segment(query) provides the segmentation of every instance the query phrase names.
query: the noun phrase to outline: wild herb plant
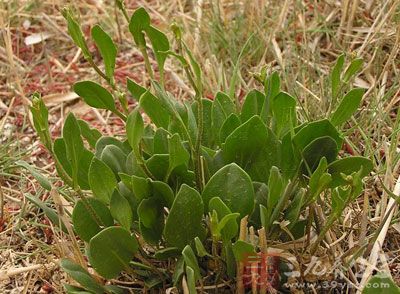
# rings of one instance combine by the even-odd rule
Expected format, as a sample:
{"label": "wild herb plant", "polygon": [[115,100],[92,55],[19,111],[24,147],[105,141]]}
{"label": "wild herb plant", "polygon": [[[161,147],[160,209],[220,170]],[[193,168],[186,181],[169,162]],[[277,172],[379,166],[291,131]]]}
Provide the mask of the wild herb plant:
{"label": "wild herb plant", "polygon": [[[203,97],[202,72],[194,57],[182,39],[178,26],[173,25],[174,47],[166,35],[153,26],[145,9],[139,7],[130,18],[121,2],[117,1],[127,21],[135,44],[142,53],[151,84],[148,88],[128,79],[125,87],[116,83],[113,78],[117,49],[112,39],[98,24],[92,28],[91,35],[103,59],[103,67],[96,64],[77,21],[70,10],[62,11],[68,23],[68,32],[87,60],[103,80],[103,84],[90,81],[80,81],[74,85],[74,91],[91,107],[108,110],[124,121],[126,134],[123,138],[104,135],[70,113],[65,121],[61,137],[53,141],[49,133],[47,108],[38,94],[34,96],[31,110],[36,130],[41,140],[53,157],[60,178],[75,191],[76,199],[72,215],[73,230],[85,244],[85,253],[92,268],[106,280],[117,279],[123,271],[125,276],[150,288],[182,287],[182,280],[191,293],[196,293],[196,288],[242,278],[240,264],[244,255],[265,250],[241,234],[248,229],[239,226],[247,223],[267,237],[269,244],[306,238],[308,254],[317,254],[324,246],[323,241],[327,232],[341,219],[343,210],[354,202],[363,190],[362,179],[372,171],[372,163],[368,158],[339,154],[345,139],[341,131],[346,122],[358,109],[365,89],[349,89],[349,83],[362,64],[357,58],[345,68],[345,56],[340,56],[331,74],[331,107],[325,118],[315,121],[300,122],[297,117],[298,105],[296,99],[280,89],[279,75],[275,72],[268,75],[264,69],[257,77],[262,89],[250,90],[241,103],[232,90],[229,94],[217,92],[212,100]],[[86,291],[93,293],[121,293],[123,289],[106,284],[87,271],[85,262],[65,259],[60,264],[82,288],[66,285],[66,289],[71,293]],[[195,94],[191,100],[180,102],[165,89],[164,65],[167,58],[174,58],[180,63]],[[149,58],[154,58],[158,65],[156,74]],[[324,221],[318,217],[317,205],[325,217]],[[135,101],[133,109],[128,102]]]}

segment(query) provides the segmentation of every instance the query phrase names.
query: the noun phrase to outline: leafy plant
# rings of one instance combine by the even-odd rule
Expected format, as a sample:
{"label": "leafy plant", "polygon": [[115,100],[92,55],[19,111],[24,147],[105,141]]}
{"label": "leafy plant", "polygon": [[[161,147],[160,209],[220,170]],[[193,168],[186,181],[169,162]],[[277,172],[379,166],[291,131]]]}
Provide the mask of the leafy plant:
{"label": "leafy plant", "polygon": [[[241,274],[236,271],[243,255],[265,249],[245,237],[247,229],[238,226],[248,218],[248,223],[255,228],[264,230],[270,241],[298,239],[317,231],[318,238],[312,240],[308,239],[310,253],[317,253],[327,232],[340,218],[345,207],[352,203],[362,191],[362,180],[373,168],[371,160],[361,157],[338,156],[344,139],[340,128],[357,109],[364,93],[364,89],[353,89],[339,99],[337,108],[319,121],[299,122],[296,114],[297,102],[289,93],[281,91],[278,73],[262,73],[257,77],[264,89],[250,91],[240,104],[233,94],[217,93],[213,100],[203,98],[201,69],[186,45],[181,39],[179,28],[173,27],[176,51],[172,50],[168,38],[151,24],[150,17],[143,8],[137,9],[129,20],[122,2],[116,1],[129,21],[129,28],[135,43],[144,55],[147,71],[152,81],[148,89],[127,78],[126,87],[136,105],[132,111],[128,106],[128,93],[115,83],[113,77],[117,49],[110,36],[99,26],[93,27],[92,36],[104,61],[104,71],[95,64],[79,25],[70,10],[63,10],[67,20],[69,33],[88,61],[104,80],[105,86],[88,80],[75,83],[74,90],[89,106],[110,111],[125,122],[126,136],[121,138],[103,136],[72,114],[66,118],[61,138],[51,141],[47,120],[47,109],[38,94],[33,99],[32,112],[36,130],[44,144],[53,156],[59,176],[75,191],[77,196],[72,217],[74,231],[85,243],[89,263],[99,275],[106,279],[115,279],[123,272],[142,281],[149,288],[158,288],[173,285],[180,287],[183,280],[192,294],[203,284],[215,284]],[[167,57],[175,58],[182,66],[195,93],[193,100],[180,103],[164,87],[164,64]],[[85,270],[86,266],[65,259],[61,265],[84,289],[66,286],[72,294],[84,290],[91,292],[120,293],[121,289],[103,285]],[[332,75],[332,95],[336,99],[341,85],[346,83],[356,71],[350,68],[342,75],[343,60],[339,59]],[[151,56],[156,59],[160,75],[157,81],[150,60]],[[319,205],[327,216],[325,221],[319,219],[314,211]],[[145,122],[141,113],[148,115],[152,122]],[[147,39],[153,51],[149,52]]]}

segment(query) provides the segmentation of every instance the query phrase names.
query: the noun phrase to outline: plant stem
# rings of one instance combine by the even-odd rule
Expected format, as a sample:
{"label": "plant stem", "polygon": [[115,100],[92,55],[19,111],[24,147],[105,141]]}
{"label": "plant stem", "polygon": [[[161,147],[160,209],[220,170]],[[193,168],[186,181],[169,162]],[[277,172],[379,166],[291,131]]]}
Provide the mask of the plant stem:
{"label": "plant stem", "polygon": [[[113,80],[106,76],[94,62],[91,57],[87,59],[89,63],[99,76],[103,78],[110,86],[115,92],[119,92],[118,89],[114,83]],[[126,117],[126,116],[117,109],[116,109],[113,111],[112,112],[119,117],[125,122],[127,118]],[[125,109],[123,104],[121,103],[123,108]]]}
{"label": "plant stem", "polygon": [[312,246],[310,252],[311,255],[313,255],[316,251],[320,242],[324,239],[326,234],[331,227],[339,216],[335,213],[332,213],[329,217],[326,223],[319,234],[317,239]]}
{"label": "plant stem", "polygon": [[[105,226],[96,212],[90,204],[77,183],[72,179],[71,178],[64,169],[62,165],[54,152],[53,147],[51,140],[50,141],[50,146],[45,146],[48,148],[50,147],[49,151],[55,163],[57,172],[60,174],[61,178],[65,181],[67,185],[73,188],[78,194],[78,195],[85,207],[92,216],[93,218],[96,222],[98,226],[103,227]],[[46,134],[50,139],[50,134],[48,128]]]}
{"label": "plant stem", "polygon": [[155,180],[155,178],[153,174],[151,172],[146,165],[144,160],[142,156],[141,157],[141,152],[140,147],[138,148],[134,148],[135,157],[139,162],[140,167],[141,167],[148,177],[154,180]]}
{"label": "plant stem", "polygon": [[[3,220],[4,216],[4,196],[3,191],[1,187],[1,181],[0,184],[0,225],[2,221],[5,221]],[[1,230],[1,225],[0,228]]]}
{"label": "plant stem", "polygon": [[122,113],[117,109],[114,111],[112,112],[117,115],[119,117],[120,117],[125,123],[127,119],[126,115],[125,115]]}
{"label": "plant stem", "polygon": [[87,59],[90,65],[91,65],[98,75],[102,77],[110,86],[115,92],[117,89],[115,85],[112,80],[103,73],[100,69],[94,62],[91,57]]}
{"label": "plant stem", "polygon": [[185,60],[182,64],[185,72],[189,81],[189,82],[195,91],[195,99],[198,105],[197,110],[197,127],[198,129],[197,136],[194,148],[193,156],[195,168],[196,182],[197,187],[200,193],[203,188],[202,173],[201,156],[201,152],[203,129],[203,112],[202,89],[202,85],[200,80],[198,85],[197,85],[194,78],[193,72],[187,60],[183,56],[184,52],[181,39],[178,39],[178,51],[181,55],[184,60]]}
{"label": "plant stem", "polygon": [[147,71],[152,81],[154,79],[154,75],[153,71],[149,58],[147,51],[146,46],[145,44],[139,46],[139,50],[140,50],[143,56],[145,64],[146,71]]}
{"label": "plant stem", "polygon": [[90,204],[86,197],[83,193],[79,187],[78,186],[75,190],[78,194],[78,195],[85,207],[91,215],[99,227],[103,228],[106,226],[93,208]]}

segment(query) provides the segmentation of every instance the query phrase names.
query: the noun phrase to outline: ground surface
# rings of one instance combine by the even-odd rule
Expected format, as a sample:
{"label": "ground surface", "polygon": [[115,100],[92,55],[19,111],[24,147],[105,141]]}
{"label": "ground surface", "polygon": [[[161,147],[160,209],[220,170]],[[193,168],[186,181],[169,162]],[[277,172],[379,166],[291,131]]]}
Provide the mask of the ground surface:
{"label": "ground surface", "polygon": [[[399,158],[397,154],[398,134],[395,123],[399,103],[399,83],[400,9],[398,0],[297,1],[293,0],[215,1],[186,1],[182,0],[154,1],[129,1],[125,2],[129,12],[141,5],[147,8],[161,29],[169,32],[169,26],[174,19],[183,27],[185,39],[201,63],[207,87],[204,95],[212,99],[215,90],[226,90],[235,64],[246,41],[251,38],[241,58],[239,97],[256,84],[251,74],[266,65],[269,71],[278,70],[281,74],[283,88],[298,98],[303,108],[298,112],[302,119],[323,117],[329,86],[326,79],[337,56],[343,52],[350,56],[362,57],[365,62],[363,71],[355,81],[356,85],[369,88],[362,107],[348,130],[349,142],[345,152],[366,156],[374,160],[375,167],[373,175],[366,181],[365,195],[345,213],[347,219],[338,242],[346,248],[372,234],[379,228],[388,197],[383,191],[382,184],[392,191],[398,175]],[[74,82],[84,79],[99,80],[67,35],[65,21],[58,10],[68,3],[59,0],[37,1],[8,1],[0,2],[0,182],[1,186],[0,245],[0,293],[63,293],[62,284],[68,278],[58,268],[58,260],[64,252],[61,243],[69,241],[54,231],[42,212],[26,199],[25,195],[34,195],[51,204],[51,198],[23,170],[15,168],[15,160],[22,159],[39,167],[42,172],[57,182],[52,162],[32,130],[27,110],[31,93],[39,90],[50,109],[51,132],[54,137],[59,136],[64,116],[71,111],[108,135],[122,132],[120,120],[104,112],[95,112],[84,105],[70,90]],[[99,23],[114,36],[119,48],[116,75],[117,82],[124,84],[127,76],[143,84],[147,83],[142,59],[132,44],[125,21],[115,9],[112,1],[89,0],[85,1],[69,1],[80,13],[84,31],[87,35],[94,24]],[[384,248],[390,259],[389,268],[395,280],[399,281],[399,233],[397,209],[392,224],[385,238]],[[191,96],[185,81],[175,64],[169,63],[167,72],[168,87],[180,100]],[[366,224],[347,233],[345,225]],[[66,190],[64,197],[68,200],[69,194]]]}

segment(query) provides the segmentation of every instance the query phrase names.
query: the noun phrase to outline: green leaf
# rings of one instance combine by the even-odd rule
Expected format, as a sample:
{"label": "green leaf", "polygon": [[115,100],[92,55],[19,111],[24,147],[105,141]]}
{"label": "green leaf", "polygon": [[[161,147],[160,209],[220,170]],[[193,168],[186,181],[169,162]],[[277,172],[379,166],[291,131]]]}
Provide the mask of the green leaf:
{"label": "green leaf", "polygon": [[138,207],[138,213],[140,221],[140,230],[144,239],[148,242],[152,244],[158,244],[161,239],[164,226],[164,220],[163,207],[171,204],[173,200],[173,193],[171,189],[165,183],[154,181],[149,181],[150,185],[150,190],[146,192],[149,193],[148,198],[143,199]]}
{"label": "green leaf", "polygon": [[268,186],[264,183],[257,182],[253,182],[253,185],[255,193],[255,207],[253,212],[250,218],[250,222],[256,229],[261,228],[260,210],[259,208],[260,204],[267,205],[268,193]]}
{"label": "green leaf", "polygon": [[267,99],[272,100],[280,91],[280,78],[278,73],[277,72],[273,72],[265,81],[264,86],[265,90],[265,94],[267,98]]}
{"label": "green leaf", "polygon": [[172,279],[174,286],[177,286],[181,280],[183,273],[184,275],[185,269],[185,263],[183,258],[182,256],[177,259]]}
{"label": "green leaf", "polygon": [[74,208],[72,215],[72,221],[76,232],[81,239],[87,242],[94,236],[102,230],[101,224],[98,224],[98,219],[106,226],[112,226],[114,222],[109,210],[102,202],[94,198],[87,198],[87,204],[91,207],[88,207],[83,200],[78,200]]}
{"label": "green leaf", "polygon": [[195,78],[196,84],[198,88],[202,88],[202,72],[199,64],[196,60],[193,54],[186,44],[184,43],[183,42],[183,46],[187,55],[189,58],[189,62],[193,71]]}
{"label": "green leaf", "polygon": [[155,133],[153,139],[153,148],[154,154],[166,154],[170,153],[167,151],[169,150],[168,145],[169,144],[168,137],[171,136],[169,132],[162,128],[158,128]]}
{"label": "green leaf", "polygon": [[199,281],[201,278],[200,270],[197,259],[190,245],[186,245],[184,249],[182,251],[182,255],[184,259],[186,265],[192,268],[194,272],[194,277],[196,281]]}
{"label": "green leaf", "polygon": [[[183,109],[184,107],[186,114],[187,112],[187,117],[186,121],[183,121],[183,123],[188,130],[189,136],[191,138],[192,142],[195,142],[197,138],[198,131],[197,122],[197,117],[198,113],[194,113],[191,104],[191,102],[186,101],[185,100]],[[188,139],[188,136],[185,136],[186,132],[183,127],[181,123],[180,125],[180,130],[179,130],[182,137]],[[179,105],[179,101],[177,104]]]}
{"label": "green leaf", "polygon": [[207,256],[211,257],[211,256],[206,250],[201,240],[197,237],[193,240],[195,241],[195,245],[197,253],[198,256],[201,257]]}
{"label": "green leaf", "polygon": [[146,178],[140,177],[134,175],[130,176],[122,173],[120,173],[121,180],[134,192],[138,202],[139,202],[143,199],[150,197],[150,186],[149,182]]}
{"label": "green leaf", "polygon": [[239,212],[241,217],[242,218],[247,215],[251,214],[254,208],[254,191],[251,179],[247,173],[233,162],[232,164],[226,165],[214,174],[206,185],[203,191],[202,196],[206,207],[206,211],[209,211],[209,201],[215,197],[220,197],[223,202],[227,205],[232,212]]}
{"label": "green leaf", "polygon": [[150,228],[154,227],[157,223],[157,221],[160,216],[163,212],[161,206],[160,208],[159,201],[154,197],[150,197],[152,198],[143,199],[140,203],[138,207],[138,212],[139,218],[141,222],[145,227]]}
{"label": "green leaf", "polygon": [[[216,211],[218,218],[220,221],[217,227],[217,234],[220,234],[223,240],[226,241],[230,240],[236,236],[239,228],[236,219],[238,215],[234,216],[236,217],[230,216],[227,220],[225,217],[232,215],[231,211],[226,204],[222,201],[220,197],[213,197],[209,202],[209,211]],[[224,220],[224,223],[221,221]]]}
{"label": "green leaf", "polygon": [[133,150],[139,154],[139,148],[140,142],[144,134],[144,126],[143,119],[138,109],[136,108],[135,110],[130,113],[127,119],[126,124],[126,130],[127,136],[129,143]]}
{"label": "green leaf", "polygon": [[78,183],[81,189],[85,190],[89,190],[90,189],[88,177],[89,172],[90,164],[94,156],[93,153],[86,149],[85,148],[81,158],[81,161],[78,172]]}
{"label": "green leaf", "polygon": [[[230,213],[232,214],[225,215],[219,222],[217,228],[218,232],[220,232],[228,226],[226,225],[231,225],[234,220],[236,223],[236,219],[241,215],[238,213]],[[238,234],[237,229],[235,233],[234,230],[231,234],[231,235],[226,234],[227,236],[223,239],[229,240],[233,238]]]}
{"label": "green leaf", "polygon": [[150,180],[151,193],[152,197],[156,198],[158,202],[161,206],[171,208],[172,205],[174,200],[174,195],[173,191],[170,186],[166,183],[161,181],[156,181]]}
{"label": "green leaf", "polygon": [[349,199],[351,190],[349,188],[345,189],[341,188],[342,187],[338,187],[334,189],[333,188],[331,197],[332,199],[332,210],[336,217],[340,216],[340,215],[345,207],[346,203]]}
{"label": "green leaf", "polygon": [[81,134],[86,140],[89,143],[90,147],[95,148],[97,141],[101,138],[102,134],[96,129],[95,128],[91,128],[87,122],[83,120],[78,119],[78,123],[80,128]]}
{"label": "green leaf", "polygon": [[127,230],[121,227],[110,227],[105,229],[93,237],[90,241],[88,250],[89,252],[88,257],[93,268],[102,276],[107,279],[115,278],[122,270],[129,268],[129,263],[132,259],[134,255],[138,250],[139,246],[135,237],[130,234]]}
{"label": "green leaf", "polygon": [[313,200],[322,192],[331,181],[331,175],[327,173],[326,174],[328,164],[326,159],[324,156],[320,161],[318,166],[311,176],[309,181],[309,185],[310,189],[309,190],[312,201]]}
{"label": "green leaf", "polygon": [[244,241],[240,240],[239,240],[235,242],[232,247],[235,258],[237,262],[244,261],[250,256],[254,256],[258,255],[256,253],[253,245]]}
{"label": "green leaf", "polygon": [[140,46],[144,46],[145,42],[144,37],[142,31],[146,29],[146,28],[150,26],[150,17],[146,10],[142,7],[140,7],[133,13],[129,23],[129,29],[133,37],[136,44],[136,45]]}
{"label": "green leaf", "polygon": [[135,152],[133,151],[127,156],[126,167],[126,174],[129,175],[134,175],[140,177],[147,177],[147,176],[143,170],[142,166],[139,163],[135,155]]}
{"label": "green leaf", "polygon": [[74,115],[71,112],[67,117],[64,124],[63,131],[63,136],[66,148],[67,157],[71,164],[72,173],[72,177],[74,184],[78,184],[78,172],[81,160],[82,155],[85,149],[83,143],[80,133],[79,125]]}
{"label": "green leaf", "polygon": [[195,284],[196,284],[195,272],[190,266],[186,266],[186,271],[187,283],[189,291],[189,294],[196,294],[197,292]]}
{"label": "green leaf", "polygon": [[[86,149],[84,149],[80,162],[78,173],[78,183],[81,189],[86,190],[90,189],[88,178],[89,168],[93,157],[93,153]],[[65,141],[62,137],[55,140],[53,150],[64,171],[72,178],[72,172],[71,163],[69,159],[68,159]],[[68,179],[62,179],[66,182],[68,182]],[[60,175],[63,174],[59,172]]]}
{"label": "green leaf", "polygon": [[78,287],[66,284],[63,284],[63,285],[65,289],[67,294],[92,294],[92,292],[85,291],[83,288]]}
{"label": "green leaf", "polygon": [[117,178],[119,173],[121,172],[124,173],[126,172],[126,167],[127,155],[118,147],[114,145],[107,145],[101,154],[101,161],[103,161],[114,173]]}
{"label": "green leaf", "polygon": [[336,143],[339,149],[342,145],[343,139],[339,133],[329,120],[325,119],[317,121],[307,123],[299,127],[299,129],[296,134],[293,138],[294,147],[300,152],[308,145],[313,141],[318,138],[322,137],[327,136],[331,137]]}
{"label": "green leaf", "polygon": [[306,165],[303,168],[303,174],[308,174],[308,170],[313,173],[318,166],[320,161],[324,157],[327,159],[328,163],[332,162],[336,159],[338,152],[338,147],[334,139],[328,136],[324,136],[316,139],[306,146],[302,152],[302,156]]}
{"label": "green leaf", "polygon": [[181,251],[178,248],[174,247],[168,247],[163,249],[162,249],[155,252],[154,257],[159,260],[168,260],[169,258],[173,258],[177,257],[181,255]]}
{"label": "green leaf", "polygon": [[278,72],[274,72],[264,80],[264,89],[266,98],[261,111],[260,116],[263,122],[267,123],[268,124],[271,112],[271,109],[274,97],[280,92],[280,78]]}
{"label": "green leaf", "polygon": [[83,287],[87,290],[92,292],[95,293],[103,293],[106,291],[104,287],[96,281],[96,279],[91,276],[84,268],[68,259],[62,259],[61,261],[61,265],[62,269],[66,272],[77,282]]}
{"label": "green leaf", "polygon": [[245,100],[243,104],[240,116],[241,122],[245,122],[249,119],[255,115],[260,115],[264,104],[266,99],[265,95],[257,90],[253,89],[255,90],[252,90],[246,95]]}
{"label": "green leaf", "polygon": [[146,32],[148,37],[149,38],[153,48],[154,54],[156,58],[159,68],[160,74],[163,75],[164,68],[164,64],[167,56],[167,52],[170,48],[169,42],[168,39],[165,34],[160,31],[154,27],[153,26],[149,26],[146,28]]}
{"label": "green leaf", "polygon": [[295,126],[297,121],[296,116],[296,101],[293,97],[288,94],[284,92],[281,92],[273,98],[272,108],[273,118],[273,128],[274,132],[278,138],[281,138],[285,133],[289,131]]}
{"label": "green leaf", "polygon": [[74,18],[72,14],[71,10],[65,9],[62,12],[62,13],[64,17],[67,21],[68,33],[71,37],[76,45],[81,49],[83,54],[86,59],[91,59],[91,55],[88,48],[81,29],[78,23]]}
{"label": "green leaf", "polygon": [[92,28],[91,33],[92,37],[95,41],[96,45],[99,50],[104,62],[105,67],[106,75],[111,80],[114,74],[116,57],[117,49],[112,39],[99,25],[96,25]]}
{"label": "green leaf", "polygon": [[22,160],[19,160],[15,162],[16,165],[24,168],[29,171],[29,172],[39,183],[43,188],[51,192],[52,186],[48,179],[40,173],[32,166],[30,165],[26,162]]}
{"label": "green leaf", "polygon": [[234,278],[236,273],[236,263],[235,258],[232,247],[232,243],[230,242],[229,242],[225,244],[224,245],[225,261],[226,263],[227,273],[230,278]]}
{"label": "green leaf", "polygon": [[219,134],[220,142],[223,143],[224,143],[226,139],[235,129],[239,127],[241,123],[239,118],[236,114],[232,113],[225,121],[221,127]]}
{"label": "green leaf", "polygon": [[355,58],[350,64],[346,70],[343,76],[343,80],[345,83],[349,82],[352,77],[360,70],[363,64],[363,62],[362,58]]}
{"label": "green leaf", "polygon": [[248,173],[252,180],[266,183],[268,179],[270,170],[272,166],[279,166],[280,156],[280,144],[272,132],[265,125],[261,120],[259,116],[254,116],[239,127],[226,139],[225,143],[222,147],[222,156],[225,163],[235,162],[240,166]]}
{"label": "green leaf", "polygon": [[165,129],[168,129],[170,118],[170,114],[169,112],[157,97],[147,91],[141,97],[139,103],[140,106],[150,118],[151,120],[157,127],[161,127]]}
{"label": "green leaf", "polygon": [[161,181],[165,180],[166,177],[168,172],[169,164],[169,155],[167,154],[155,154],[146,161],[146,165],[152,174],[156,179]]}
{"label": "green leaf", "polygon": [[111,214],[116,221],[123,227],[129,230],[133,222],[133,215],[132,210],[129,203],[127,199],[121,195],[117,189],[116,189],[112,195],[110,202],[110,208]]}
{"label": "green leaf", "polygon": [[190,156],[188,152],[184,147],[181,142],[179,135],[175,133],[175,134],[170,137],[169,137],[168,141],[169,155],[169,162],[168,175],[177,167],[183,165],[187,167],[189,162]]}
{"label": "green leaf", "polygon": [[259,205],[260,213],[260,219],[262,226],[266,228],[267,229],[269,229],[271,217],[271,212],[269,212],[267,208],[263,205],[261,204]]}
{"label": "green leaf", "polygon": [[[211,100],[207,99],[202,99],[203,107],[203,126],[202,141],[202,145],[208,147],[213,147],[214,143],[214,131],[212,128],[212,107],[213,103]],[[195,102],[192,104],[193,112],[197,117],[198,111],[198,104],[199,103]]]}
{"label": "green leaf", "polygon": [[223,124],[229,115],[235,112],[236,110],[235,106],[232,100],[225,93],[219,92],[218,92],[215,97],[214,101],[213,102],[211,113],[212,119],[212,127],[214,131],[218,137],[220,130]]}
{"label": "green leaf", "polygon": [[175,119],[179,117],[179,113],[177,110],[177,105],[179,105],[175,100],[170,93],[165,90],[159,83],[153,80],[152,85],[155,91],[155,94],[157,98],[160,102],[162,106],[171,116],[175,118]]}
{"label": "green leaf", "polygon": [[400,289],[392,279],[385,273],[379,273],[369,279],[368,283],[367,283],[362,291],[362,294],[381,294],[379,293],[386,294],[384,293],[398,294],[400,293]]}
{"label": "green leaf", "polygon": [[105,288],[112,294],[124,294],[126,293],[125,289],[120,288],[120,287],[113,285],[106,285]]}
{"label": "green leaf", "polygon": [[357,88],[350,91],[344,96],[339,105],[333,113],[330,119],[331,123],[335,126],[340,126],[349,119],[358,108],[366,89]]}
{"label": "green leaf", "polygon": [[289,132],[281,139],[281,161],[280,166],[279,166],[282,172],[283,177],[286,179],[292,179],[297,173],[299,168],[300,162],[300,157],[296,151],[295,150],[293,145],[292,134],[293,133]]}
{"label": "green leaf", "polygon": [[156,220],[156,224],[150,228],[145,227],[143,223],[141,221],[139,224],[139,229],[142,236],[144,240],[150,244],[158,246],[161,240],[164,227],[164,216],[161,212]]}
{"label": "green leaf", "polygon": [[103,202],[103,203],[108,204],[110,203],[110,200],[114,190],[117,185],[117,181],[115,176],[113,172],[109,166],[102,161],[93,156],[93,158],[89,170],[89,181],[90,187],[95,197]]}
{"label": "green leaf", "polygon": [[304,188],[300,188],[296,193],[287,210],[285,214],[285,219],[289,221],[288,227],[289,229],[293,228],[296,224],[298,222],[301,211],[301,209],[304,203],[304,198],[306,191]]}
{"label": "green leaf", "polygon": [[96,151],[95,153],[97,158],[101,158],[101,155],[104,149],[105,148],[109,145],[113,145],[117,147],[122,150],[124,154],[128,155],[131,153],[132,149],[127,141],[122,142],[117,139],[113,137],[112,137],[104,136],[106,137],[102,137],[97,141],[96,146]]}
{"label": "green leaf", "polygon": [[187,245],[192,243],[195,237],[204,238],[205,234],[205,230],[202,226],[201,223],[204,211],[204,207],[202,199],[199,193],[195,190],[187,185],[183,184],[176,196],[165,225],[164,234],[166,242],[171,246],[182,249]]}
{"label": "green leaf", "polygon": [[332,181],[329,186],[332,188],[342,185],[346,185],[346,182],[340,174],[350,175],[355,172],[357,172],[362,168],[361,178],[367,176],[373,170],[373,166],[372,161],[366,158],[354,156],[355,157],[349,157],[340,159],[333,162],[328,166],[328,170],[332,177]]}
{"label": "green leaf", "polygon": [[90,81],[82,81],[74,84],[74,89],[75,93],[81,97],[89,106],[100,109],[106,109],[114,112],[116,109],[114,99],[110,92],[100,85],[94,82]]}
{"label": "green leaf", "polygon": [[39,136],[41,141],[46,147],[49,151],[51,148],[51,141],[48,122],[48,110],[39,93],[35,92],[32,96],[32,105],[30,109],[32,116],[34,127]]}
{"label": "green leaf", "polygon": [[128,78],[127,79],[127,88],[135,100],[139,101],[140,97],[147,91],[146,89],[135,82],[135,81]]}
{"label": "green leaf", "polygon": [[59,217],[58,213],[53,209],[51,208],[45,203],[38,198],[28,194],[24,194],[24,197],[28,199],[31,202],[42,210],[52,223],[58,227],[62,226],[61,227],[61,228],[64,233],[68,233],[67,229],[66,229],[65,225]]}
{"label": "green leaf", "polygon": [[331,73],[331,87],[332,99],[335,100],[339,92],[340,88],[340,80],[341,74],[343,67],[345,58],[345,54],[341,54],[337,59],[334,67]]}
{"label": "green leaf", "polygon": [[139,203],[135,195],[129,186],[125,185],[121,180],[118,184],[117,188],[119,192],[128,202],[130,206],[132,213],[133,220],[138,220],[137,209]]}
{"label": "green leaf", "polygon": [[271,169],[271,170],[268,182],[268,195],[266,208],[267,206],[269,212],[271,213],[274,208],[278,203],[286,187],[284,184],[284,181],[278,168],[274,166]]}

